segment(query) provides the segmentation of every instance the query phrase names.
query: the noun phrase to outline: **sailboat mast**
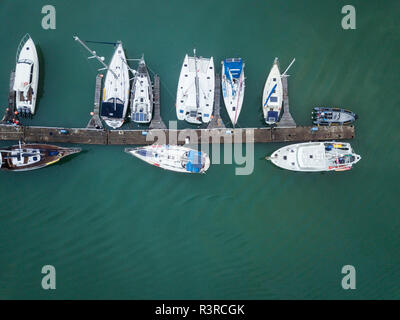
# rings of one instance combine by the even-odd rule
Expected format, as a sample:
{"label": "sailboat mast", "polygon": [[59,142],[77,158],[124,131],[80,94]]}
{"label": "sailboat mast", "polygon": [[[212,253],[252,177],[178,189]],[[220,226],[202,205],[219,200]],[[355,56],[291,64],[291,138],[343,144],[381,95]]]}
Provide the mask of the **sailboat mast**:
{"label": "sailboat mast", "polygon": [[83,41],[78,38],[78,36],[74,36],[74,40],[79,42],[85,49],[93,55],[94,56],[89,57],[89,59],[91,58],[95,58],[108,70],[113,74],[115,78],[118,78],[116,74],[113,70],[110,69],[108,65],[103,62],[104,58],[100,57],[96,54],[96,51],[91,50]]}
{"label": "sailboat mast", "polygon": [[199,81],[197,69],[197,68],[196,50],[196,49],[193,50],[194,54],[195,70],[195,79],[196,97],[196,107],[198,110],[200,105],[199,102]]}

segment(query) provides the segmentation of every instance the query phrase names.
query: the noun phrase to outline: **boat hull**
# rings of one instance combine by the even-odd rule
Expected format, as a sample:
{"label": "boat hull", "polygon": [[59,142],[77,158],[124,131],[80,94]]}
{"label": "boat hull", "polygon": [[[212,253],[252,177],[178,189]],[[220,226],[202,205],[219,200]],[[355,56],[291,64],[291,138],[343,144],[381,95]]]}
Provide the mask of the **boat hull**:
{"label": "boat hull", "polygon": [[15,145],[0,151],[1,170],[18,172],[27,171],[38,169],[51,165],[70,155],[81,152],[81,148],[63,148],[58,146],[42,144],[22,144],[20,152],[20,145]]}
{"label": "boat hull", "polygon": [[17,111],[24,115],[25,114],[34,114],[36,108],[37,94],[39,78],[39,62],[36,48],[32,39],[29,35],[25,35],[23,39],[21,40],[17,54],[16,61],[15,79],[13,88],[16,93],[16,107]]}
{"label": "boat hull", "polygon": [[315,107],[312,113],[313,124],[324,126],[341,125],[350,125],[359,117],[353,112],[345,109],[339,108]]}
{"label": "boat hull", "polygon": [[130,83],[129,80],[129,72],[123,47],[121,43],[118,43],[115,50],[112,58],[109,67],[116,75],[116,77],[109,69],[107,72],[105,78],[103,91],[101,117],[109,127],[115,129],[121,127],[125,121],[129,100]]}
{"label": "boat hull", "polygon": [[262,107],[265,124],[272,125],[278,122],[281,111],[283,98],[283,90],[280,71],[279,72],[278,59],[276,58],[264,86],[262,102]]}
{"label": "boat hull", "polygon": [[[195,124],[207,123],[210,122],[212,114],[214,102],[215,78],[213,58],[196,58],[186,55],[183,62],[178,83],[176,103],[177,120],[185,120],[190,123]],[[196,64],[197,66],[197,75],[198,77],[196,81]]]}
{"label": "boat hull", "polygon": [[244,96],[245,85],[244,68],[244,64],[241,58],[234,58],[230,59],[225,59],[222,63],[222,70],[221,85],[224,102],[226,109],[233,126],[235,126],[238,120],[242,107]]}
{"label": "boat hull", "polygon": [[135,75],[132,86],[131,95],[131,120],[137,123],[147,123],[151,122],[153,109],[153,93],[151,81],[149,73],[145,63],[143,59],[139,63],[138,69]]}
{"label": "boat hull", "polygon": [[136,148],[128,148],[124,151],[150,164],[163,169],[176,172],[185,173],[205,173],[208,169],[210,165],[210,160],[208,155],[204,153],[182,146],[170,145],[160,145],[154,144],[154,145]]}
{"label": "boat hull", "polygon": [[293,171],[310,172],[333,171],[346,171],[351,169],[354,164],[358,162],[361,158],[360,156],[354,153],[349,143],[331,142],[308,142],[289,145],[277,150],[267,159],[280,168]]}

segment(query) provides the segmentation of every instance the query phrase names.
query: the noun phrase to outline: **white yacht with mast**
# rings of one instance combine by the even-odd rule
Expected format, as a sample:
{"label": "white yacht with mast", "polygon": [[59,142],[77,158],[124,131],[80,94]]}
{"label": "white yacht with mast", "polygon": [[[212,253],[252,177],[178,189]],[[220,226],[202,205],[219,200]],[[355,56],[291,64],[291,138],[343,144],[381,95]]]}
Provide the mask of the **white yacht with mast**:
{"label": "white yacht with mast", "polygon": [[279,70],[278,62],[278,58],[275,58],[274,62],[267,79],[263,90],[262,107],[265,122],[269,125],[273,125],[278,121],[281,110],[283,98],[283,90],[280,71]]}
{"label": "white yacht with mast", "polygon": [[26,34],[22,39],[18,47],[16,58],[16,62],[15,79],[13,89],[16,93],[16,108],[19,113],[24,116],[27,115],[33,115],[35,111],[39,78],[39,64],[38,57],[35,45],[29,34]]}
{"label": "white yacht with mast", "polygon": [[233,126],[234,128],[239,118],[243,102],[245,86],[244,67],[245,65],[242,58],[230,58],[222,61],[222,73],[221,82],[222,90],[225,106]]}
{"label": "white yacht with mast", "polygon": [[104,63],[104,57],[100,57],[75,35],[74,38],[78,42],[94,56],[88,58],[95,58],[105,67],[101,70],[108,69],[105,78],[102,97],[101,112],[101,117],[109,127],[115,129],[121,127],[125,121],[129,100],[130,83],[128,66],[121,41],[117,41],[115,50],[109,66]]}
{"label": "white yacht with mast", "polygon": [[189,148],[185,146],[171,145],[165,145],[153,144],[153,145],[135,148],[126,148],[125,152],[130,154],[152,165],[168,170],[184,173],[205,173],[210,166],[210,158],[206,153]]}
{"label": "white yacht with mast", "polygon": [[151,80],[143,55],[139,62],[138,68],[135,74],[132,86],[131,95],[131,120],[137,123],[147,123],[151,122],[153,109],[153,93]]}
{"label": "white yacht with mast", "polygon": [[181,71],[177,90],[176,107],[177,116],[178,120],[185,120],[190,123],[197,124],[206,123],[210,122],[212,114],[214,101],[215,79],[213,57],[209,58],[196,57],[196,51],[194,48],[194,56],[190,58],[187,54],[184,59]]}

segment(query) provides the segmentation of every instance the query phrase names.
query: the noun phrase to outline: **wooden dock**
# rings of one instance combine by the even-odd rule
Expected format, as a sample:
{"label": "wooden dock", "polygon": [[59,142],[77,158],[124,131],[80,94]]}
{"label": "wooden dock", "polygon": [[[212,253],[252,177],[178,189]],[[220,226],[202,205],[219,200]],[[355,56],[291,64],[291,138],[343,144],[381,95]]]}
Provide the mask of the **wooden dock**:
{"label": "wooden dock", "polygon": [[277,127],[284,128],[291,128],[296,127],[296,124],[293,118],[290,113],[289,105],[288,86],[287,76],[283,76],[282,78],[283,96],[283,112],[282,116],[280,120],[277,124]]}
{"label": "wooden dock", "polygon": [[15,77],[15,73],[13,70],[10,75],[9,89],[8,102],[8,106],[6,111],[5,109],[5,113],[1,121],[1,123],[6,124],[12,123],[12,119],[15,118],[15,113],[16,109],[15,102],[15,92],[13,88],[14,84]]}
{"label": "wooden dock", "polygon": [[[167,129],[161,117],[160,110],[160,77],[154,76],[154,117],[148,129],[120,130],[110,130],[103,128],[100,116],[100,109],[102,78],[99,74],[96,78],[96,83],[94,101],[94,109],[87,128],[42,127],[38,126],[19,126],[3,120],[0,126],[0,140],[7,141],[15,141],[22,140],[26,142],[49,143],[65,143],[111,145],[145,145],[155,143],[184,144],[186,139],[190,138],[190,143],[254,143],[287,142],[316,141],[353,139],[355,135],[355,126],[330,126],[326,127],[304,126],[297,126],[290,114],[287,84],[287,79],[283,77],[284,93],[284,114],[279,126],[272,128],[268,127],[256,128],[226,128],[220,116],[220,75],[216,74],[214,116],[206,129]],[[3,119],[8,119],[9,116],[14,117],[15,99],[12,88],[14,80],[12,72],[10,80],[9,110]]]}
{"label": "wooden dock", "polygon": [[[186,137],[190,138],[191,143],[231,143],[233,138],[235,143],[246,142],[256,143],[283,142],[318,141],[331,140],[353,139],[355,134],[354,126],[308,127],[310,126],[290,128],[259,128],[227,129],[194,129],[173,130],[163,129],[141,130],[101,130],[85,128],[41,127],[32,126],[28,127],[1,124],[0,127],[0,140],[22,140],[26,142],[61,143],[91,144],[108,145],[144,145],[151,144],[157,141],[164,143],[171,143],[184,144]],[[68,130],[66,135],[64,130]]]}
{"label": "wooden dock", "polygon": [[94,109],[92,113],[92,116],[88,123],[87,128],[92,129],[104,129],[103,124],[100,117],[100,109],[101,97],[102,81],[103,75],[99,73],[96,77],[95,95],[94,100]]}
{"label": "wooden dock", "polygon": [[221,96],[220,98],[221,88],[221,78],[220,74],[217,73],[215,76],[215,83],[214,98],[214,102],[213,117],[209,124],[207,128],[209,129],[218,128],[222,129],[226,127],[225,126],[222,119],[220,115],[220,102]]}
{"label": "wooden dock", "polygon": [[160,77],[157,75],[154,76],[153,97],[154,102],[153,111],[153,116],[151,122],[149,126],[149,129],[165,129],[167,128],[163,121],[161,117],[160,104]]}

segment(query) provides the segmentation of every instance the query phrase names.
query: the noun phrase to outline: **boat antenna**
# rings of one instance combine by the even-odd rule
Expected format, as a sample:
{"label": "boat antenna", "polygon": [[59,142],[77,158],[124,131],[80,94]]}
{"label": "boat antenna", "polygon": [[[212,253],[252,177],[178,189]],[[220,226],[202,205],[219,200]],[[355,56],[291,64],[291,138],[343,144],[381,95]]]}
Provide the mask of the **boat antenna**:
{"label": "boat antenna", "polygon": [[288,74],[287,76],[286,73],[290,68],[292,66],[296,59],[294,58],[292,61],[281,76],[281,77],[285,77],[286,76],[287,78]]}
{"label": "boat antenna", "polygon": [[92,54],[93,55],[87,58],[90,59],[96,58],[104,67],[104,68],[98,70],[108,69],[106,70],[108,70],[113,74],[116,79],[118,78],[116,74],[113,70],[110,69],[108,65],[104,63],[104,57],[101,57],[97,55],[96,51],[92,50],[81,40],[80,40],[78,36],[73,36],[74,40],[79,42],[84,48]]}
{"label": "boat antenna", "polygon": [[196,49],[193,50],[194,55],[195,69],[195,79],[196,97],[196,108],[199,109],[199,81],[197,69],[197,62],[196,53]]}

